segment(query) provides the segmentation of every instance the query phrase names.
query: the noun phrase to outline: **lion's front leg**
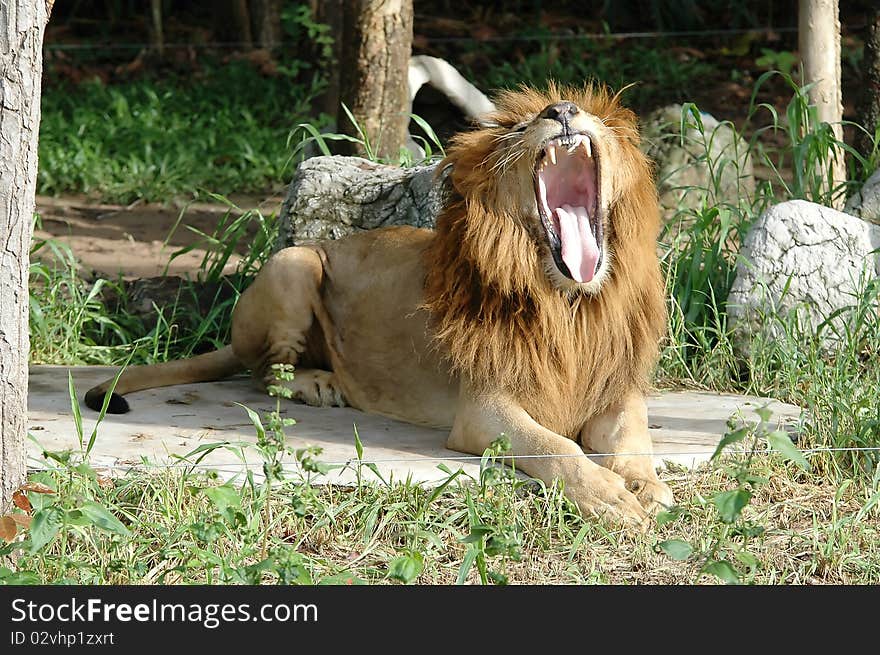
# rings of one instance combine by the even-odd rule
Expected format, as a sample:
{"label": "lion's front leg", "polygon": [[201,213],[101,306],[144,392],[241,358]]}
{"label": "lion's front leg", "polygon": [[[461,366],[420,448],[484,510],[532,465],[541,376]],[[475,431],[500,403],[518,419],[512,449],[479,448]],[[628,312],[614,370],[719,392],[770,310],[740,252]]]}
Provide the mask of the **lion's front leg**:
{"label": "lion's front leg", "polygon": [[648,428],[647,408],[643,396],[634,392],[622,402],[590,420],[582,429],[580,437],[581,444],[594,452],[607,455],[593,460],[622,476],[628,489],[632,491],[647,510],[652,513],[673,504],[672,493],[668,486],[659,480],[653,464],[652,444]]}
{"label": "lion's front leg", "polygon": [[606,515],[630,523],[641,524],[647,515],[635,495],[627,489],[621,476],[590,461],[574,441],[545,428],[532,419],[526,411],[509,398],[495,394],[475,396],[463,389],[459,399],[454,424],[447,444],[450,449],[481,455],[494,439],[503,434],[511,441],[511,451],[506,455],[514,460],[517,468],[549,485],[556,479],[563,480],[565,495],[575,502],[582,514]]}

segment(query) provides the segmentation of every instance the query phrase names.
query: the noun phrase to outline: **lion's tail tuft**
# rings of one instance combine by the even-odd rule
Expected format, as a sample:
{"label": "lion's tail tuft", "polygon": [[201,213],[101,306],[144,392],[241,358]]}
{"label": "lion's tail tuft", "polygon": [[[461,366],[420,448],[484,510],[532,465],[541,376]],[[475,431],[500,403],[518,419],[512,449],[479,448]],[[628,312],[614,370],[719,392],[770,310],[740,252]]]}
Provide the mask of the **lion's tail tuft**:
{"label": "lion's tail tuft", "polygon": [[[100,411],[103,406],[107,390],[103,388],[105,385],[100,385],[89,390],[84,397],[84,402],[87,407],[95,411]],[[107,413],[112,414],[123,414],[129,412],[130,408],[129,404],[122,395],[114,392],[110,395],[109,402],[107,408]]]}

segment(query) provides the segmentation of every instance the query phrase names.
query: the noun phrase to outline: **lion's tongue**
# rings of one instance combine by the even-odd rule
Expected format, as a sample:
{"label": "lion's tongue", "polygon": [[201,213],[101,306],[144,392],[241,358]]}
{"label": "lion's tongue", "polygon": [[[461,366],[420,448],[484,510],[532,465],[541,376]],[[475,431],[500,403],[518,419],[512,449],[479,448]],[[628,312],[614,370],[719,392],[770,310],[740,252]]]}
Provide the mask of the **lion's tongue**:
{"label": "lion's tongue", "polygon": [[574,279],[579,282],[584,283],[590,282],[595,274],[596,267],[599,257],[599,250],[591,228],[588,214],[585,206],[573,207],[567,204],[556,209],[556,214],[559,220],[562,258]]}

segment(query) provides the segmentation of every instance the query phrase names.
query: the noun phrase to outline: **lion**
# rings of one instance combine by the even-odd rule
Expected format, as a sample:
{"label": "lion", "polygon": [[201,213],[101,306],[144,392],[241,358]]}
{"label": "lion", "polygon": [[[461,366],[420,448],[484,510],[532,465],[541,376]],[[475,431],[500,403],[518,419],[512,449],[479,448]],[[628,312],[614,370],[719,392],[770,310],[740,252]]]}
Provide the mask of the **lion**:
{"label": "lion", "polygon": [[[604,86],[563,87],[552,84],[544,92],[529,87],[499,93],[496,110],[474,129],[453,137],[440,167],[449,170],[449,197],[432,230],[394,226],[281,250],[272,256],[240,298],[233,312],[231,346],[185,360],[126,369],[109,400],[109,412],[129,411],[122,394],[160,386],[214,380],[248,369],[265,384],[275,384],[272,364],[295,365],[294,380],[283,383],[297,400],[316,406],[348,406],[412,423],[449,429],[448,448],[479,456],[502,434],[510,441],[509,456],[519,469],[549,485],[560,478],[566,495],[584,515],[601,514],[641,525],[658,508],[672,504],[672,494],[653,468],[645,396],[666,323],[664,287],[656,251],[660,214],[650,164],[640,150],[636,117]],[[111,383],[110,379],[87,392],[85,404],[99,410]],[[591,459],[584,450],[603,455]]]}

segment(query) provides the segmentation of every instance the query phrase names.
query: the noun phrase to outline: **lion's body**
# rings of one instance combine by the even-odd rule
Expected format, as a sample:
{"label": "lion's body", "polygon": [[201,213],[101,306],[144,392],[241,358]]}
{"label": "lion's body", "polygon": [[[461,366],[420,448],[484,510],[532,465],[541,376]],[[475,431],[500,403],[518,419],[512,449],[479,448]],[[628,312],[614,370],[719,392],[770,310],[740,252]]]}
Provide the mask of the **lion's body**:
{"label": "lion's body", "polygon": [[[320,280],[317,291],[318,307],[304,307],[303,312],[312,311],[319,328],[307,330],[306,353],[315,353],[310,361],[298,360],[301,367],[333,371],[335,382],[348,404],[364,411],[381,414],[409,422],[440,427],[452,427],[457,388],[447,365],[429,342],[427,326],[428,313],[422,308],[424,272],[421,257],[433,234],[427,230],[405,227],[395,227],[360,233],[341,240],[281,251],[273,260],[273,266],[297,273],[294,280],[284,279],[278,288],[268,289],[282,280],[283,274],[265,277],[266,289],[254,285],[257,305],[265,309],[264,295],[310,293],[315,284],[314,278],[305,278],[304,260],[320,262]],[[233,335],[236,354],[246,361],[246,367],[262,371],[264,365],[256,356],[266,339],[258,327],[234,322]],[[241,303],[251,302],[250,296],[243,296]]]}
{"label": "lion's body", "polygon": [[[546,95],[529,90],[504,95],[491,127],[457,136],[449,150],[453,196],[438,218],[436,231],[390,228],[280,251],[269,261],[235,307],[231,348],[183,362],[131,369],[119,380],[118,393],[161,385],[216,378],[245,367],[267,381],[272,363],[288,363],[297,368],[289,387],[297,399],[316,405],[347,405],[411,422],[451,428],[448,447],[478,455],[502,433],[509,437],[519,467],[547,482],[562,477],[568,494],[583,511],[606,512],[640,522],[649,508],[671,502],[670,490],[657,479],[650,458],[629,453],[651,453],[644,394],[665,325],[663,289],[656,252],[659,212],[648,164],[638,150],[634,116],[603,91],[564,89],[575,102],[559,101],[563,91],[552,88]],[[598,464],[584,456],[581,448],[607,454]],[[108,388],[106,383],[90,391],[90,406]]]}

